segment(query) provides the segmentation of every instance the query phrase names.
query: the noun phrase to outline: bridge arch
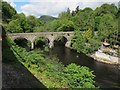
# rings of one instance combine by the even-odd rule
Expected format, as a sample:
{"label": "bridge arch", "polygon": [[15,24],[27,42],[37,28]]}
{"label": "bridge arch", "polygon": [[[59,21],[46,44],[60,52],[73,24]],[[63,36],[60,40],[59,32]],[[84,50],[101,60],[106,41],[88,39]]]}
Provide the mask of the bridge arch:
{"label": "bridge arch", "polygon": [[38,36],[34,38],[34,47],[38,47],[45,48],[43,47],[49,45],[49,41],[50,42],[48,38],[43,36],[41,37],[42,36]]}
{"label": "bridge arch", "polygon": [[58,44],[63,45],[65,45],[68,40],[65,36],[57,36],[56,38],[55,36],[54,45]]}
{"label": "bridge arch", "polygon": [[12,37],[13,42],[14,41],[18,39],[26,39],[28,41],[30,40],[28,38],[19,36],[14,36],[16,37]]}
{"label": "bridge arch", "polygon": [[31,42],[32,41],[30,41],[25,38],[21,37],[17,37],[16,39],[15,37],[13,41],[18,45],[27,49],[28,51],[30,49],[31,45],[30,46]]}

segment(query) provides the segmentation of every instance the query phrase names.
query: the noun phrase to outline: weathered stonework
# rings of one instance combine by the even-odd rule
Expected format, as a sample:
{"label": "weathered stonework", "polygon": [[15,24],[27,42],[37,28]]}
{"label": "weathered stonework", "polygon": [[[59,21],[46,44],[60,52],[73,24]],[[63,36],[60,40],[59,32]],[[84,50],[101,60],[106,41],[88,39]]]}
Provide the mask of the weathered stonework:
{"label": "weathered stonework", "polygon": [[49,48],[52,48],[54,45],[54,41],[57,37],[62,36],[64,36],[67,40],[66,44],[65,45],[66,47],[70,47],[72,37],[74,36],[74,32],[41,32],[37,33],[14,33],[8,34],[8,37],[12,39],[13,40],[17,39],[18,38],[25,38],[27,40],[31,42],[31,49],[34,49],[34,44],[35,38],[40,37],[44,37],[48,39],[49,41]]}

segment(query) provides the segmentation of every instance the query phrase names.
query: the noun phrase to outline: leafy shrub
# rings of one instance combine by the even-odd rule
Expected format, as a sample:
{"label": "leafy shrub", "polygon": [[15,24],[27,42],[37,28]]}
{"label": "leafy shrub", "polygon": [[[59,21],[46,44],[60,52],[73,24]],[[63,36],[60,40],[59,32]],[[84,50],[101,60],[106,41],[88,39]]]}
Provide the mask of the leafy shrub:
{"label": "leafy shrub", "polygon": [[81,66],[77,66],[77,65],[73,63],[74,64],[71,64],[66,67],[65,66],[64,72],[67,79],[68,77],[69,82],[69,86],[72,88],[95,88],[93,78],[96,76],[91,73],[93,72],[89,70],[89,68]]}

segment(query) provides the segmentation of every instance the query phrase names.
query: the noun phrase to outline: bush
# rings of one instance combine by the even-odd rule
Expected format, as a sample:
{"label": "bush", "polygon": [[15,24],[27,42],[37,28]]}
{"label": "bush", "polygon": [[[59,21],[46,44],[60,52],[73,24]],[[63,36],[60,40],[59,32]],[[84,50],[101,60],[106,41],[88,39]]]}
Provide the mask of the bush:
{"label": "bush", "polygon": [[95,82],[94,83],[93,78],[96,76],[91,73],[93,72],[89,70],[89,68],[81,66],[77,66],[77,65],[73,63],[74,64],[71,64],[66,67],[65,66],[64,72],[66,77],[69,81],[69,86],[72,88],[95,88],[94,84]]}

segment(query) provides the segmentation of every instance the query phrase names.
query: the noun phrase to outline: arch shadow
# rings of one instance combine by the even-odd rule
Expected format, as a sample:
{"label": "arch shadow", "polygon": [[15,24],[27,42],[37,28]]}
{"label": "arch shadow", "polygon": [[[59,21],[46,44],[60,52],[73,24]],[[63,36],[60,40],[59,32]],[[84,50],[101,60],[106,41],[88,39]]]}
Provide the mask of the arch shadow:
{"label": "arch shadow", "polygon": [[66,37],[64,36],[59,36],[55,38],[54,42],[54,46],[58,45],[65,46],[65,45],[67,42],[68,41]]}
{"label": "arch shadow", "polygon": [[31,43],[30,41],[25,38],[19,37],[17,38],[15,38],[14,41],[17,45],[22,47],[26,49],[28,51],[30,51]]}
{"label": "arch shadow", "polygon": [[49,45],[49,41],[50,42],[48,38],[44,37],[36,37],[34,40],[34,47],[37,48],[44,49],[44,47]]}

